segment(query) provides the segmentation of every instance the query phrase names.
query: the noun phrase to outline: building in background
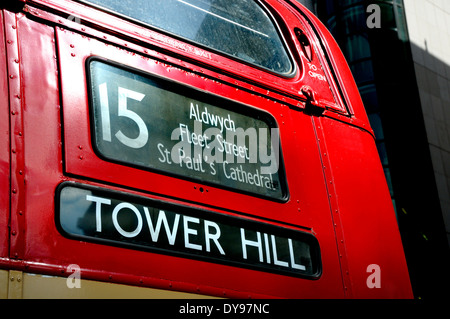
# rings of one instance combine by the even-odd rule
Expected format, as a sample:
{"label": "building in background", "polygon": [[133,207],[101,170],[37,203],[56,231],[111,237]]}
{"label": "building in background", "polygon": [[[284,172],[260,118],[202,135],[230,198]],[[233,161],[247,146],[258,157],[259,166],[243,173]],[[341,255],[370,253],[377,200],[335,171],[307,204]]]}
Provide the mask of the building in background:
{"label": "building in background", "polygon": [[331,32],[339,44],[353,73],[376,136],[377,145],[396,212],[414,291],[416,298],[441,297],[443,293],[448,295],[449,262],[450,224],[450,1],[433,0],[298,0],[318,16]]}

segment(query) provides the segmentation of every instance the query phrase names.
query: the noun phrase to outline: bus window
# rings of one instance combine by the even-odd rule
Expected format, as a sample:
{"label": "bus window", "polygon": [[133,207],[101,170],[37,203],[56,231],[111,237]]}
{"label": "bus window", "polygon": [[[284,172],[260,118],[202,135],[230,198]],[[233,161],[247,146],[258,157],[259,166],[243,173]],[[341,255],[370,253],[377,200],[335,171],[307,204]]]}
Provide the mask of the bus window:
{"label": "bus window", "polygon": [[281,74],[291,74],[294,69],[285,46],[268,14],[255,2],[251,0],[240,1],[232,0],[142,0],[135,1],[126,0],[88,0],[92,4],[97,5],[171,33],[250,63]]}

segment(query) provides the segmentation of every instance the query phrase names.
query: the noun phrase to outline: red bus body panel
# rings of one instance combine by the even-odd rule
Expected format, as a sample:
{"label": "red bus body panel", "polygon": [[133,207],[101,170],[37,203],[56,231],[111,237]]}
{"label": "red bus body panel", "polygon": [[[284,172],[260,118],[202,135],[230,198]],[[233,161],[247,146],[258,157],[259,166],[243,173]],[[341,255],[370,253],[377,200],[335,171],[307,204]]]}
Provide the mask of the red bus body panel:
{"label": "red bus body panel", "polygon": [[[0,121],[0,267],[64,277],[68,264],[80,265],[82,278],[117,283],[226,297],[245,298],[412,298],[406,264],[393,208],[369,123],[350,71],[334,40],[316,18],[299,5],[298,10],[281,1],[266,1],[280,20],[291,50],[297,50],[293,27],[305,27],[312,39],[317,39],[313,29],[322,39],[312,41],[320,56],[315,61],[331,84],[319,86],[314,78],[305,78],[306,59],[299,52],[293,52],[300,70],[291,78],[283,78],[212,52],[175,40],[78,3],[60,0],[27,1],[23,12],[2,11],[0,60],[8,62],[0,65],[0,115],[9,121]],[[269,112],[278,123],[289,194],[287,202],[271,201],[196,182],[107,161],[98,156],[92,144],[86,62],[89,57],[97,57],[234,101]],[[67,238],[58,229],[55,219],[55,196],[58,186],[65,181],[99,187],[185,206],[304,231],[314,235],[319,242],[322,269],[318,279],[299,278],[185,258]],[[316,88],[328,108],[320,117],[305,113],[305,97],[299,93],[303,83]],[[369,287],[370,265],[378,265],[381,272],[381,288]],[[336,90],[340,85],[350,114],[345,109]],[[331,60],[331,70],[322,54],[321,42]],[[71,13],[81,18],[82,25],[67,18]],[[208,191],[199,192],[201,185]],[[334,83],[333,72],[339,82]]]}
{"label": "red bus body panel", "polygon": [[[9,184],[10,166],[9,161],[10,155],[9,134],[9,111],[7,73],[6,63],[0,63],[0,116],[2,119],[0,122],[0,130],[1,134],[0,141],[0,258],[4,258],[8,257],[9,245],[9,232],[8,228],[9,216],[9,201],[10,189]],[[2,61],[6,61],[5,46],[6,45],[4,36],[0,36],[0,58]],[[0,34],[4,35],[3,11],[0,14]]]}

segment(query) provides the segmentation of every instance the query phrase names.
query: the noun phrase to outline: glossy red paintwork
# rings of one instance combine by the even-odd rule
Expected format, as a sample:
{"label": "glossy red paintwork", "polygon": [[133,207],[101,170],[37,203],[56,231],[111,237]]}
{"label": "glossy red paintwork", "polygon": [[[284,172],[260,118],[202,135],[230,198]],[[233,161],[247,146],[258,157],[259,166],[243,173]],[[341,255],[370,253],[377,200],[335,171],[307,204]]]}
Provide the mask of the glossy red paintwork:
{"label": "glossy red paintwork", "polygon": [[[69,264],[79,264],[83,278],[230,297],[333,298],[412,298],[406,265],[394,213],[373,137],[363,106],[349,69],[335,42],[316,18],[299,5],[303,15],[283,1],[267,1],[278,21],[298,66],[298,72],[292,78],[284,78],[177,40],[72,1],[56,0],[27,1],[23,12],[17,14],[4,10],[5,22],[0,27],[14,30],[16,39],[9,49],[7,42],[14,34],[6,33],[6,38],[0,38],[0,57],[14,67],[12,56],[17,51],[19,61],[15,67],[20,79],[9,79],[9,92],[5,84],[7,71],[0,65],[1,80],[0,115],[11,120],[11,134],[7,123],[1,122],[0,157],[1,180],[0,199],[0,267],[61,276]],[[91,142],[85,62],[91,56],[100,57],[270,112],[278,123],[290,196],[288,201],[281,203],[262,199],[206,185],[208,192],[200,192],[198,183],[104,161],[95,154]],[[84,242],[63,237],[55,226],[54,199],[57,186],[64,181],[74,181],[190,206],[296,228],[308,229],[319,240],[323,269],[318,280],[295,278],[188,259]],[[328,83],[307,76],[308,65],[294,32],[295,27],[303,29],[315,47],[315,67],[328,79]],[[318,103],[327,110],[320,117],[305,113],[305,96],[300,92],[304,84],[318,92]],[[382,288],[370,290],[366,284],[369,264],[379,264],[382,272]],[[339,83],[335,83],[311,24],[315,27],[328,54]],[[14,96],[13,89],[19,85],[20,98],[7,103],[5,96]],[[8,222],[16,232],[8,243]],[[82,24],[66,19],[71,14],[81,18]],[[9,154],[13,148],[16,152],[9,165]],[[7,116],[16,106],[20,113]],[[339,97],[338,86],[342,88],[345,97]],[[341,99],[346,99],[350,112],[346,109]],[[11,213],[8,207],[11,195]]]}
{"label": "glossy red paintwork", "polygon": [[[9,114],[7,72],[6,63],[0,63],[0,118],[2,119],[0,122],[0,190],[0,258],[8,257],[9,245],[9,233],[8,229],[9,215],[9,198],[10,194],[9,179],[9,173],[10,169],[9,160],[10,155],[9,134]],[[1,61],[6,61],[6,57],[4,48],[6,44],[3,35],[0,38],[0,57]],[[4,34],[3,12],[0,12],[0,34]]]}

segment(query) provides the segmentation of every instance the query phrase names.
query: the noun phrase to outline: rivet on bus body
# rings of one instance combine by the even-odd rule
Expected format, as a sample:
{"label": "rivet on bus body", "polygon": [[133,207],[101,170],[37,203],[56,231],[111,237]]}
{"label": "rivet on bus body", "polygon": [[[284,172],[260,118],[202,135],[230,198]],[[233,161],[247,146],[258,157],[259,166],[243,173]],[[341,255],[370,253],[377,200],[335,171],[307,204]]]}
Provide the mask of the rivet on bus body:
{"label": "rivet on bus body", "polygon": [[71,53],[71,56],[74,57],[77,55],[75,53]]}
{"label": "rivet on bus body", "polygon": [[19,63],[19,59],[15,59],[14,61],[15,63]]}
{"label": "rivet on bus body", "polygon": [[70,44],[70,47],[73,48],[75,47],[74,44]]}
{"label": "rivet on bus body", "polygon": [[15,194],[17,193],[17,189],[12,189],[12,193]]}
{"label": "rivet on bus body", "polygon": [[15,236],[17,234],[16,231],[12,231],[12,235]]}
{"label": "rivet on bus body", "polygon": [[12,29],[16,29],[17,27],[14,25],[12,25]]}

